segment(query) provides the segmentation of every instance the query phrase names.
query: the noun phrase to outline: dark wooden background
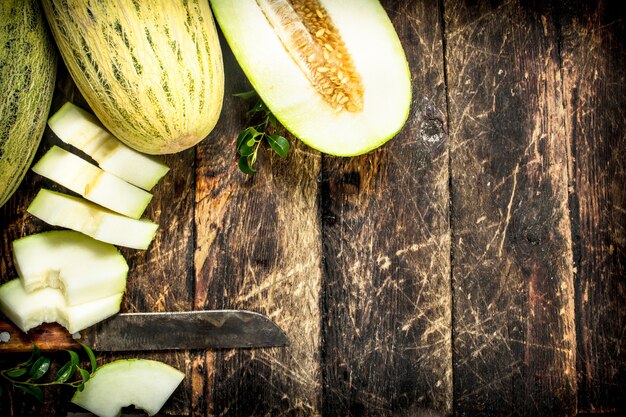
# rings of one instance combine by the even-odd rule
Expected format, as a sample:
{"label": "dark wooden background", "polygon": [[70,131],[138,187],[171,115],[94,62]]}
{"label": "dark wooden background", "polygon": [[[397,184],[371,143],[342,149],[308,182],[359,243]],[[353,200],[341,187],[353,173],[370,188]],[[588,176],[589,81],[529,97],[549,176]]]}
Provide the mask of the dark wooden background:
{"label": "dark wooden background", "polygon": [[[123,250],[131,266],[124,311],[141,311],[240,308],[266,313],[290,335],[289,348],[145,354],[185,370],[188,376],[162,412],[168,416],[557,416],[626,414],[626,122],[626,60],[624,12],[619,1],[521,1],[429,0],[383,2],[405,47],[413,78],[413,106],[403,132],[383,147],[364,156],[347,159],[324,156],[292,139],[293,149],[286,161],[262,151],[259,173],[250,179],[237,171],[233,140],[246,123],[246,103],[231,95],[251,88],[225,44],[226,92],[224,110],[216,130],[194,149],[165,157],[172,170],[156,190],[146,215],[161,225],[155,241],[147,252]],[[47,182],[31,173],[13,198],[0,211],[0,270],[3,282],[15,276],[9,246],[13,239],[48,228],[24,211],[38,189]],[[67,405],[68,392],[50,389],[42,406],[11,392],[1,400],[0,415],[62,416],[79,410]],[[85,104],[62,67],[53,111],[68,99]],[[137,354],[98,354],[100,362]],[[48,129],[40,154],[55,139]]]}

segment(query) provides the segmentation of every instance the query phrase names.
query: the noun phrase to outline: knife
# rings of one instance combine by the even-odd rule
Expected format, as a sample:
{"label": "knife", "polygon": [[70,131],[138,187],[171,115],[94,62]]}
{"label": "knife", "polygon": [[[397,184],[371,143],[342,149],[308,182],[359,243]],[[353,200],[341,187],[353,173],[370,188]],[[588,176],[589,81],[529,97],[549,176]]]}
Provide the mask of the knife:
{"label": "knife", "polygon": [[80,342],[97,351],[131,351],[146,350],[252,348],[286,346],[288,342],[286,334],[268,317],[258,313],[244,310],[202,310],[198,311],[142,313],[121,313],[73,335],[58,324],[47,324],[39,326],[25,333],[8,321],[0,321],[0,352],[10,352],[31,351],[34,343],[42,350],[57,350],[78,348]]}

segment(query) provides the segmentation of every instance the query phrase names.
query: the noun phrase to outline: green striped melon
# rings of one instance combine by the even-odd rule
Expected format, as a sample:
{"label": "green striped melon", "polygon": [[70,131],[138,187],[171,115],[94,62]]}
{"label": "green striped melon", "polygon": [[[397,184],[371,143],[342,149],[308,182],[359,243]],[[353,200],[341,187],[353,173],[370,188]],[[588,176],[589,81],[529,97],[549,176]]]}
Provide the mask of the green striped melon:
{"label": "green striped melon", "polygon": [[178,152],[193,146],[206,137],[215,126],[222,107],[224,79],[221,49],[211,10],[206,0],[164,0],[136,1],[104,0],[92,2],[81,0],[43,0],[44,10],[63,59],[75,83],[97,117],[112,134],[132,148],[148,154],[165,154]]}
{"label": "green striped melon", "polygon": [[53,94],[57,61],[55,49],[45,24],[38,0],[1,0],[0,5],[0,206],[4,205],[20,184],[33,159],[44,132]]}

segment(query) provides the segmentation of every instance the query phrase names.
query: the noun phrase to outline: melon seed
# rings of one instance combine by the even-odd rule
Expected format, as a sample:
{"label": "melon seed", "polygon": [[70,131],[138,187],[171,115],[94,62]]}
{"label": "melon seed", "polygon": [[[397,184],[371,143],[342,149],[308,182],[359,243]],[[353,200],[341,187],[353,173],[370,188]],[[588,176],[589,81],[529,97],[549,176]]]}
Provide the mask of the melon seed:
{"label": "melon seed", "polygon": [[363,109],[363,84],[339,32],[319,0],[256,0],[258,4],[285,48],[315,89],[336,112],[346,111],[355,112]]}

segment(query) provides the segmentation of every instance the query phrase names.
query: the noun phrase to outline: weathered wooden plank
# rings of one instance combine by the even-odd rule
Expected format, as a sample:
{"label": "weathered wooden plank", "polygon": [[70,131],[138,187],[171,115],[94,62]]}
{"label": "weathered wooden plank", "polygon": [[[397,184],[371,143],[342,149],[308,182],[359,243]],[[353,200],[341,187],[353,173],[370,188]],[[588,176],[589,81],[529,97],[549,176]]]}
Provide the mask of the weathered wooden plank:
{"label": "weathered wooden plank", "polygon": [[626,307],[626,192],[624,186],[626,182],[626,120],[624,112],[626,105],[626,37],[623,8],[617,3],[604,1],[590,3],[574,1],[564,7],[561,15],[564,98],[567,117],[566,126],[570,149],[570,176],[572,188],[571,201],[574,232],[579,239],[575,247],[578,335],[579,410],[589,412],[626,412]]}
{"label": "weathered wooden plank", "polygon": [[234,142],[239,131],[247,126],[247,104],[231,95],[251,89],[227,46],[223,43],[226,73],[225,106],[230,111],[224,112],[213,134],[198,147],[195,220],[196,228],[196,308],[240,308],[265,313],[287,332],[291,344],[286,348],[222,351],[198,357],[194,363],[194,410],[197,415],[250,416],[255,415],[318,415],[320,406],[320,381],[319,364],[320,330],[319,296],[321,277],[321,252],[317,180],[320,168],[320,155],[291,138],[292,149],[287,160],[281,160],[267,149],[260,151],[257,174],[249,178],[237,169]]}
{"label": "weathered wooden plank", "polygon": [[451,0],[445,2],[446,50],[451,151],[452,259],[454,306],[453,314],[455,411],[460,415],[572,415],[576,413],[575,339],[573,274],[567,188],[567,158],[556,30],[545,4],[513,1],[501,2]]}
{"label": "weathered wooden plank", "polygon": [[441,415],[450,413],[452,404],[451,313],[448,205],[448,139],[446,128],[442,30],[438,2],[389,2],[383,2],[405,48],[413,79],[413,103],[408,122],[400,134],[382,147],[366,155],[349,159],[324,157],[322,198],[325,277],[323,296],[323,339],[324,411],[326,415],[349,416],[382,415]]}

